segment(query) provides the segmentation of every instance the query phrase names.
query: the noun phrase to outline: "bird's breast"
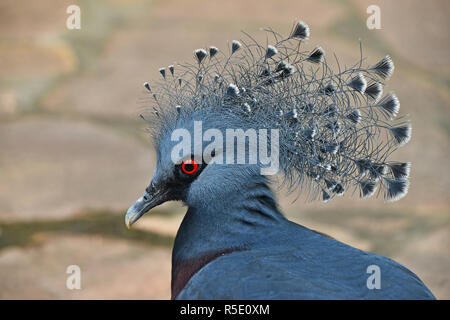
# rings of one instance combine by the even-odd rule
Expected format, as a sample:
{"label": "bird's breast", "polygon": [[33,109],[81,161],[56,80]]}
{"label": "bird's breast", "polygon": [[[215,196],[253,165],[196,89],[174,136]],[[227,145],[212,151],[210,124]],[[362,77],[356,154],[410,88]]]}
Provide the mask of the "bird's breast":
{"label": "bird's breast", "polygon": [[173,261],[172,268],[171,296],[171,299],[174,300],[183,289],[187,283],[199,270],[212,261],[221,256],[234,252],[246,250],[242,248],[230,248],[218,251],[210,252],[200,255],[197,257],[186,259]]}

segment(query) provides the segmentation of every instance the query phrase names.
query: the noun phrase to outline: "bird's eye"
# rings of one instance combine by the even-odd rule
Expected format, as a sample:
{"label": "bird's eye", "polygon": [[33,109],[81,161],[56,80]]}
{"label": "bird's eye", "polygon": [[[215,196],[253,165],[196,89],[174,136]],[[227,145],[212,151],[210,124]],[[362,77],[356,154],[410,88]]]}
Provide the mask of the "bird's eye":
{"label": "bird's eye", "polygon": [[198,165],[194,160],[185,160],[184,162],[183,160],[181,167],[182,171],[186,174],[191,174],[195,173],[198,169],[199,166]]}

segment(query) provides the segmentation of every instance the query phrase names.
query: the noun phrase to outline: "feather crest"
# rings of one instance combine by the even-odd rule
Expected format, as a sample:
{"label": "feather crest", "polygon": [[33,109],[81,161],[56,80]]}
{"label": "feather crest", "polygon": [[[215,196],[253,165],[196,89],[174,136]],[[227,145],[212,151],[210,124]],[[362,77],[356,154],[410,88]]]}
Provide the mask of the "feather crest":
{"label": "feather crest", "polygon": [[[301,20],[294,27],[289,36],[284,38],[274,31],[267,30],[269,37],[267,41],[270,45],[257,43],[250,35],[245,41],[232,40],[230,56],[219,55],[216,47],[210,46],[208,50],[198,49],[194,51],[195,64],[177,65],[178,78],[166,77],[164,67],[160,71],[164,79],[157,85],[144,84],[145,88],[153,94],[156,112],[151,111],[145,118],[150,124],[149,130],[156,141],[180,119],[190,117],[199,112],[209,118],[221,119],[222,124],[238,123],[242,128],[277,128],[280,132],[279,162],[290,189],[307,189],[311,197],[329,201],[336,195],[342,195],[351,187],[359,189],[362,198],[374,195],[376,188],[383,189],[387,200],[398,200],[408,190],[409,163],[388,162],[386,157],[409,140],[412,132],[410,124],[393,126],[379,117],[379,113],[384,114],[389,122],[398,112],[400,103],[393,92],[380,99],[384,82],[375,79],[387,79],[394,69],[391,58],[387,56],[373,66],[364,67],[362,58],[354,66],[335,72],[324,58],[324,51],[319,47],[310,51],[300,51],[299,47],[310,35],[309,27]],[[324,68],[312,68],[310,63],[322,63]],[[173,74],[174,67],[169,65],[169,71]],[[389,135],[382,135],[383,129]]]}

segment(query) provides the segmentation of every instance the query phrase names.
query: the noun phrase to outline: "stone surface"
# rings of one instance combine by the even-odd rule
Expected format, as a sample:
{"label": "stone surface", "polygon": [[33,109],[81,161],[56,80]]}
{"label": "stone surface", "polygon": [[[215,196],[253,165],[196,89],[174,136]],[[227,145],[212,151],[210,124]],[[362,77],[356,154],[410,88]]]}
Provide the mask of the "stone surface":
{"label": "stone surface", "polygon": [[148,184],[154,165],[154,159],[149,147],[124,133],[109,130],[84,121],[77,121],[46,119],[29,119],[0,125],[0,148],[2,152],[0,156],[0,217],[13,218],[32,218],[59,217],[88,208],[99,208],[124,209],[134,202],[145,189]]}
{"label": "stone surface", "polygon": [[[168,249],[141,245],[133,242],[109,239],[93,236],[78,236],[41,234],[39,244],[32,247],[24,248],[11,247],[0,251],[0,299],[166,299],[170,298],[171,251]],[[68,265],[76,265],[80,267],[81,273],[81,290],[69,290],[66,286],[66,281],[69,276],[66,272]]]}

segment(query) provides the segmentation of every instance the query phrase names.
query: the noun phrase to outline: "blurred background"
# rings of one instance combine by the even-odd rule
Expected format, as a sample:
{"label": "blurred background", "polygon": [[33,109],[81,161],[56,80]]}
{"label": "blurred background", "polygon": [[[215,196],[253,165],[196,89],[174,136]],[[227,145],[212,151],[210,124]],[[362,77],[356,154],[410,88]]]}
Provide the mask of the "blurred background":
{"label": "blurred background", "polygon": [[[53,299],[166,299],[170,297],[171,250],[174,236],[186,209],[178,203],[169,203],[157,208],[138,222],[132,230],[125,230],[124,218],[125,211],[143,192],[150,180],[154,167],[154,154],[145,132],[145,124],[137,119],[145,92],[141,83],[159,78],[158,68],[177,62],[192,61],[192,50],[213,45],[223,49],[234,39],[242,38],[242,29],[262,40],[266,38],[260,27],[271,27],[287,36],[295,20],[304,20],[311,28],[311,38],[305,47],[322,46],[329,56],[335,53],[342,63],[349,64],[359,59],[359,39],[363,44],[364,56],[371,65],[389,53],[397,66],[385,92],[395,90],[401,102],[401,115],[410,114],[413,130],[411,142],[396,152],[395,160],[412,162],[410,193],[398,203],[385,203],[383,199],[360,200],[355,196],[336,199],[329,203],[310,202],[280,193],[282,208],[289,218],[356,247],[393,258],[417,273],[438,298],[450,298],[450,142],[450,2],[446,0],[423,1],[331,0],[290,1],[236,0],[179,1],[107,0],[86,1],[46,0],[34,1],[0,0],[0,299]],[[81,270],[81,290],[67,290],[66,267],[77,264]],[[381,30],[369,30],[366,25],[368,5],[377,4],[381,10]],[[68,30],[66,8],[73,3],[81,8],[81,29]]]}

